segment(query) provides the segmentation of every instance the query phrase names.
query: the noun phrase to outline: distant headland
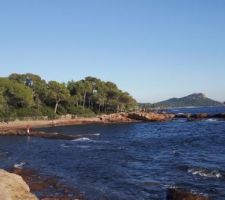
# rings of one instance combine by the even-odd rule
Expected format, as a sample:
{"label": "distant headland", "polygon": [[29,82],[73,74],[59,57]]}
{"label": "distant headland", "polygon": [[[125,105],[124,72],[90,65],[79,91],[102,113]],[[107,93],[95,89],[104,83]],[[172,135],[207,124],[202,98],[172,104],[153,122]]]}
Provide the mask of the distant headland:
{"label": "distant headland", "polygon": [[173,98],[163,101],[152,104],[140,104],[141,107],[146,108],[173,108],[190,107],[194,107],[213,106],[223,106],[224,104],[215,100],[211,99],[207,97],[202,93],[194,93],[187,96],[179,98]]}

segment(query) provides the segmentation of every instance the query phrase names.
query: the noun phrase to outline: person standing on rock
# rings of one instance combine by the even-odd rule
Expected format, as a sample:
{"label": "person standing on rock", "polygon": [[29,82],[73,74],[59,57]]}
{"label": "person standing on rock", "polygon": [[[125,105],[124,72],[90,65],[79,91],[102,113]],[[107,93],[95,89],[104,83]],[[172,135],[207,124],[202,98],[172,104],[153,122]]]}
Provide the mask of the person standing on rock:
{"label": "person standing on rock", "polygon": [[26,132],[29,136],[30,132],[30,125],[28,124],[26,130]]}

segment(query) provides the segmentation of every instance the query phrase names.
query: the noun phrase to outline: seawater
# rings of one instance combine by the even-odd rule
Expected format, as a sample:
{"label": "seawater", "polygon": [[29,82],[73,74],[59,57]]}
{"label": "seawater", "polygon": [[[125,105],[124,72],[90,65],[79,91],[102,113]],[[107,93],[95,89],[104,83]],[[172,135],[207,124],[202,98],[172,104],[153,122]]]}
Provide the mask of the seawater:
{"label": "seawater", "polygon": [[188,122],[184,120],[177,120],[169,122],[139,123],[123,124],[104,124],[71,126],[63,127],[46,128],[42,130],[67,134],[81,135],[81,138],[73,141],[55,140],[51,140],[38,138],[16,137],[0,137],[0,167],[6,169],[12,167],[13,165],[22,163],[22,167],[37,169],[41,174],[57,176],[59,180],[79,189],[88,199],[113,199],[117,200],[128,199],[151,199],[164,200],[166,195],[166,189],[172,187],[182,187],[194,192],[208,195],[211,199],[220,200],[225,200],[225,121],[207,120],[192,122]]}

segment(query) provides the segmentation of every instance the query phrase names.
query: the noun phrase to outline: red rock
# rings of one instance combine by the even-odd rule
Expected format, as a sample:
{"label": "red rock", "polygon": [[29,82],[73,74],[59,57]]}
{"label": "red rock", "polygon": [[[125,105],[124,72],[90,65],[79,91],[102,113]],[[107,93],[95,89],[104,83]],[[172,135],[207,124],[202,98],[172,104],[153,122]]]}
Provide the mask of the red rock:
{"label": "red rock", "polygon": [[152,112],[133,112],[128,114],[128,118],[137,120],[146,121],[166,121],[171,119],[174,118],[175,115],[171,114],[160,114]]}

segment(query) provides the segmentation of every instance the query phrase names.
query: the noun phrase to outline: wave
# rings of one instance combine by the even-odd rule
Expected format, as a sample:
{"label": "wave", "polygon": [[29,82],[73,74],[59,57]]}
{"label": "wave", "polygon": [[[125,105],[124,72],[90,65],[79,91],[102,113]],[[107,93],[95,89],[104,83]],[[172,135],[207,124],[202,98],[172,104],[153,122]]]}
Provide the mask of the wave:
{"label": "wave", "polygon": [[59,145],[63,148],[68,148],[70,146],[63,144]]}
{"label": "wave", "polygon": [[183,122],[181,123],[186,122],[187,122],[187,119],[175,119],[176,122]]}
{"label": "wave", "polygon": [[23,167],[26,163],[25,162],[22,162],[14,164],[14,168],[22,169]]}
{"label": "wave", "polygon": [[91,147],[88,145],[79,145],[76,147],[83,149],[89,149]]}
{"label": "wave", "polygon": [[208,119],[205,121],[210,122],[219,122],[217,121],[219,120],[215,119],[211,118],[213,119]]}
{"label": "wave", "polygon": [[98,133],[95,133],[91,135],[95,136],[100,136],[102,134]]}
{"label": "wave", "polygon": [[81,142],[90,141],[88,142],[92,141],[92,140],[86,137],[81,137],[83,138],[80,138],[72,140],[72,141],[77,142]]}
{"label": "wave", "polygon": [[212,171],[204,169],[188,169],[188,173],[192,173],[191,174],[200,176],[210,178],[221,178],[222,176],[222,174],[217,170],[212,170]]}

